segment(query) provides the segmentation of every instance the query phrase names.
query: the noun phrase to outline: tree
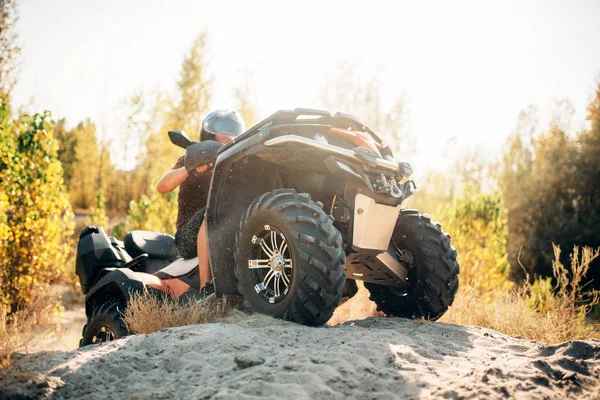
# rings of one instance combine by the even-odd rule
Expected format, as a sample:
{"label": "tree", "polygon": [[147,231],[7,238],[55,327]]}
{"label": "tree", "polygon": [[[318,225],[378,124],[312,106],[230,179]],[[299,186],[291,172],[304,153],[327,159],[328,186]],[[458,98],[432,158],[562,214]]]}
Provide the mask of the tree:
{"label": "tree", "polygon": [[375,74],[362,79],[362,74],[359,73],[360,66],[352,60],[344,60],[337,65],[335,69],[326,75],[326,84],[321,93],[321,101],[324,106],[332,111],[338,110],[352,114],[365,123],[391,147],[396,157],[405,157],[414,152],[416,146],[415,139],[409,132],[406,122],[406,106],[402,95],[385,104],[381,96],[383,87]]}
{"label": "tree", "polygon": [[184,129],[194,135],[199,134],[202,121],[202,117],[208,113],[212,94],[213,77],[209,75],[207,68],[207,62],[208,40],[206,33],[202,33],[194,42],[189,53],[184,59],[181,70],[179,79],[177,83],[178,93],[178,101],[173,110],[172,118],[172,122],[177,128],[172,129]]}
{"label": "tree", "polygon": [[247,129],[253,126],[257,123],[260,122],[257,110],[255,105],[257,101],[255,84],[256,78],[252,72],[248,70],[241,71],[241,74],[244,78],[243,84],[234,90],[235,108],[241,115],[244,120]]}
{"label": "tree", "polygon": [[[574,182],[575,186],[575,216],[572,222],[577,227],[575,239],[578,245],[596,248],[600,243],[600,124],[600,82],[598,82],[594,96],[588,108],[587,120],[590,121],[590,129],[581,133],[575,141],[581,152],[574,167],[577,177]],[[592,280],[595,288],[600,289],[600,260],[596,259],[592,264],[588,278]]]}
{"label": "tree", "polygon": [[[519,279],[524,276],[519,264],[523,264],[532,278],[534,273],[552,277],[553,243],[563,248],[573,248],[576,244],[597,247],[600,243],[600,190],[597,185],[600,178],[600,160],[598,156],[600,148],[600,135],[598,117],[600,85],[588,110],[592,128],[581,132],[574,137],[567,134],[572,107],[563,101],[558,105],[552,121],[546,131],[535,136],[531,134],[531,119],[522,114],[518,130],[510,137],[508,150],[504,156],[500,184],[509,211],[508,224],[509,230],[508,241],[509,257],[513,277]],[[598,262],[594,261],[591,271],[598,271]],[[570,263],[566,260],[561,260],[566,266]]]}
{"label": "tree", "polygon": [[[456,150],[456,139],[452,138],[448,141],[445,153],[448,163],[445,168],[427,171],[424,177],[420,180],[419,189],[407,204],[425,213],[437,213],[439,208],[447,206],[455,199],[464,195],[466,189],[476,192],[488,193],[496,189],[498,163],[493,160],[488,159],[486,154],[478,147],[466,150]],[[452,158],[448,157],[451,153]]]}
{"label": "tree", "polygon": [[70,187],[71,181],[73,176],[77,158],[76,157],[77,137],[75,134],[76,130],[66,130],[66,121],[64,118],[57,121],[54,130],[54,135],[58,143],[58,147],[57,156],[63,167],[64,175],[64,181],[66,188]]}
{"label": "tree", "polygon": [[2,0],[0,3],[0,97],[2,97],[9,108],[10,102],[10,94],[16,82],[15,70],[16,68],[16,60],[21,50],[17,43],[17,36],[14,27],[18,19],[16,8],[14,0]]}
{"label": "tree", "polygon": [[166,132],[175,129],[185,129],[193,139],[198,139],[203,116],[207,114],[212,96],[212,77],[208,74],[207,61],[207,34],[201,34],[191,48],[182,65],[175,96],[170,96],[163,93],[158,95],[148,125],[152,131],[145,142],[145,152],[140,167],[142,174],[140,178],[143,183],[143,193],[150,193],[154,190],[154,186],[160,177],[175,164],[176,160],[183,154],[182,150],[170,143]]}
{"label": "tree", "polygon": [[29,304],[35,293],[43,289],[66,270],[69,246],[63,246],[72,233],[73,228],[71,208],[63,184],[63,171],[57,156],[57,142],[53,135],[53,125],[48,112],[31,116],[25,115],[16,120],[12,119],[7,103],[0,96],[0,282],[0,306],[10,313]]}
{"label": "tree", "polygon": [[96,136],[96,126],[88,119],[79,123],[75,129],[71,133],[76,141],[75,152],[75,161],[73,165],[73,173],[69,189],[71,203],[76,207],[88,209],[94,205],[95,193],[99,189],[97,180],[100,161],[100,153],[98,147],[98,142]]}
{"label": "tree", "polygon": [[507,245],[511,270],[511,277],[516,280],[524,279],[524,273],[520,267],[522,263],[532,277],[535,264],[529,256],[528,248],[519,259],[523,246],[527,246],[530,235],[530,229],[535,218],[530,208],[530,198],[535,188],[532,176],[534,165],[533,136],[537,128],[538,120],[538,110],[534,107],[530,107],[525,111],[521,112],[518,119],[517,127],[507,141],[507,147],[501,163],[501,170],[499,178],[499,183],[508,212],[508,232]]}
{"label": "tree", "polygon": [[[148,95],[140,91],[132,95],[123,102],[123,107],[125,115],[125,129],[117,144],[118,148],[116,151],[121,151],[122,163],[124,170],[118,169],[113,171],[110,175],[111,183],[107,187],[111,189],[106,194],[108,208],[122,212],[127,212],[130,202],[135,199],[139,199],[143,192],[143,181],[142,183],[143,171],[139,166],[143,153],[144,141],[147,139],[150,128],[148,119],[149,109]],[[133,169],[128,169],[131,165],[132,155],[136,156],[136,164]]]}

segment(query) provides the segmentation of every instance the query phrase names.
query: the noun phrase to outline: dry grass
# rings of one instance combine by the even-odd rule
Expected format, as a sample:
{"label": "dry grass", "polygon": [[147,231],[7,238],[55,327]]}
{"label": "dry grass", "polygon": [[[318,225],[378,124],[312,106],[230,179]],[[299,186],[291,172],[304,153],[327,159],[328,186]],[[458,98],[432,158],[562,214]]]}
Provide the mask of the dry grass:
{"label": "dry grass", "polygon": [[[580,250],[576,247],[571,257],[571,271],[567,270],[558,260],[554,262],[555,288],[550,284],[550,280],[538,279],[532,285],[526,282],[518,288],[510,291],[497,290],[492,292],[466,286],[461,288],[453,305],[440,321],[464,325],[487,327],[512,336],[517,336],[549,343],[555,343],[577,339],[585,339],[599,336],[592,326],[586,323],[586,314],[596,304],[600,303],[599,293],[594,291],[584,291],[583,278],[589,270],[591,262],[600,255],[600,249],[594,250],[587,248]],[[148,294],[135,295],[124,315],[124,319],[129,329],[136,333],[152,333],[167,327],[172,327],[222,321],[231,315],[236,307],[227,300],[223,299],[208,303],[181,305],[176,300],[169,298],[160,299]],[[338,308],[328,325],[335,325],[346,321],[384,315],[376,311],[376,305],[368,299],[368,292],[360,282],[358,294]],[[555,246],[555,259],[559,260],[560,249]],[[415,320],[417,324],[430,322],[423,320]]]}
{"label": "dry grass", "polygon": [[158,298],[148,293],[134,294],[128,306],[123,315],[124,323],[130,331],[140,334],[147,334],[159,331],[164,328],[169,327],[176,327],[194,324],[200,324],[214,322],[220,322],[231,315],[235,309],[235,305],[232,300],[225,298],[220,298],[210,302],[181,304],[176,299],[166,296],[162,298]]}
{"label": "dry grass", "polygon": [[553,266],[556,286],[552,288],[550,281],[538,278],[531,286],[527,281],[519,288],[509,291],[482,292],[470,287],[462,287],[454,304],[441,320],[445,322],[490,328],[506,334],[551,343],[555,343],[577,339],[585,339],[599,336],[592,325],[586,324],[586,315],[592,307],[600,302],[599,292],[591,290],[586,292],[582,281],[589,269],[592,261],[599,256],[600,251],[585,247],[580,252],[577,246],[571,255],[571,269],[570,273],[559,261],[560,248],[554,245],[555,259]]}
{"label": "dry grass", "polygon": [[58,326],[51,322],[58,310],[58,299],[56,295],[48,294],[43,295],[38,295],[28,307],[10,315],[8,315],[6,310],[0,310],[0,368],[9,369],[12,365],[12,355],[16,352],[26,352],[57,332]]}

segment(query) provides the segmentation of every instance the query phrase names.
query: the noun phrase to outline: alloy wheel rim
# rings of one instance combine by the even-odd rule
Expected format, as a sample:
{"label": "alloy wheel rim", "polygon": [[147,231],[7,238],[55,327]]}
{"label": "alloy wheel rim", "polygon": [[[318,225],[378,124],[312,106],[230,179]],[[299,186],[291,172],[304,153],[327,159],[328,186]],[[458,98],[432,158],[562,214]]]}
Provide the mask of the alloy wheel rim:
{"label": "alloy wheel rim", "polygon": [[293,263],[291,249],[285,235],[277,228],[270,225],[264,225],[257,234],[252,236],[251,240],[252,244],[252,257],[248,262],[248,267],[251,271],[254,279],[254,289],[259,297],[270,304],[275,304],[283,300],[286,296],[291,288],[293,273]]}
{"label": "alloy wheel rim", "polygon": [[115,333],[110,328],[106,326],[102,326],[97,334],[92,337],[92,343],[94,344],[103,343],[105,342],[114,341],[116,337]]}

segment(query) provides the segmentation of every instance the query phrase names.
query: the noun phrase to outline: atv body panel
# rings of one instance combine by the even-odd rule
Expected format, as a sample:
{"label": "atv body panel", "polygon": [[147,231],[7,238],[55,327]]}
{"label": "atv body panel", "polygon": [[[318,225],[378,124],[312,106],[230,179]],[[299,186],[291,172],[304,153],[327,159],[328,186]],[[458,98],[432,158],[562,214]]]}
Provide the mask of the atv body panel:
{"label": "atv body panel", "polygon": [[197,258],[186,260],[179,258],[172,236],[154,232],[140,231],[134,231],[127,234],[124,242],[108,236],[102,228],[90,226],[83,229],[80,235],[76,259],[76,272],[79,277],[82,291],[86,296],[86,313],[89,317],[98,306],[109,301],[117,301],[123,304],[127,304],[132,294],[147,291],[160,295],[164,293],[146,285],[147,276],[138,272],[154,275],[161,279],[169,279],[176,278],[180,279],[190,286],[199,289],[196,281],[198,265]]}
{"label": "atv body panel", "polygon": [[[410,171],[408,164],[393,161],[391,152],[372,131],[356,118],[343,113],[331,114],[326,111],[303,109],[279,111],[221,148],[214,169],[206,215],[209,253],[216,293],[228,295],[237,294],[237,281],[231,269],[220,267],[234,265],[233,252],[235,235],[242,215],[252,201],[262,194],[280,188],[292,188],[300,192],[310,193],[313,198],[324,204],[324,210],[336,218],[335,226],[342,234],[347,254],[359,253],[376,259],[378,255],[387,251],[396,219],[402,202],[415,191],[414,181],[399,183]],[[394,280],[384,273],[399,278],[393,271],[388,271],[385,262],[378,260],[379,270],[353,275],[353,270],[348,271],[347,277],[377,282]],[[348,133],[354,130],[369,134],[378,152],[356,145],[355,141],[348,140]],[[384,185],[392,180],[396,191],[393,195],[385,191]],[[339,130],[344,130],[346,135],[338,135]]]}

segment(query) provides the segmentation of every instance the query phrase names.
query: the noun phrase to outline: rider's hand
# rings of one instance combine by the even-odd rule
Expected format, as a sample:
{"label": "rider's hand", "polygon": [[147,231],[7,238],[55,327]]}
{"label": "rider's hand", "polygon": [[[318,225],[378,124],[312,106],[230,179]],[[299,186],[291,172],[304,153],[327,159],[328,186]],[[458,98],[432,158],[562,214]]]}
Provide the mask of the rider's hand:
{"label": "rider's hand", "polygon": [[210,164],[206,164],[197,168],[196,169],[197,172],[200,173],[204,172],[213,168],[213,163],[208,163]]}
{"label": "rider's hand", "polygon": [[206,142],[196,143],[187,147],[184,161],[187,172],[195,169],[201,172],[211,169],[210,164],[216,160],[219,149],[223,146],[221,143],[214,141],[204,141]]}

